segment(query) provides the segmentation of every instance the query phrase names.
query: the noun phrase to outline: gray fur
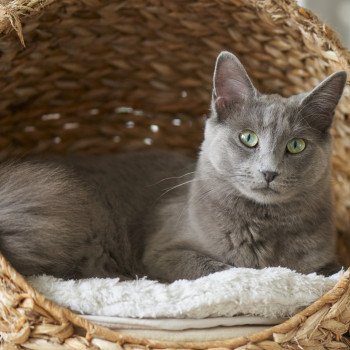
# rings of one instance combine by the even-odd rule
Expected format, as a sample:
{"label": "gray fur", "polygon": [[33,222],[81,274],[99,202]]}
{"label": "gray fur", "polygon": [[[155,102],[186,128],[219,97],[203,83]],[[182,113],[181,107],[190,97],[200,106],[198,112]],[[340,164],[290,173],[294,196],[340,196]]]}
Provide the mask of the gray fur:
{"label": "gray fur", "polygon": [[151,152],[97,157],[71,157],[22,161],[4,164],[0,168],[0,251],[5,255],[18,271],[26,275],[40,274],[44,273],[64,278],[117,277],[128,279],[145,274],[140,261],[143,250],[145,234],[150,234],[150,229],[146,221],[148,217],[153,217],[156,205],[167,188],[176,184],[174,180],[160,181],[166,178],[178,176],[187,171],[188,159],[182,156],[161,152]]}
{"label": "gray fur", "polygon": [[[346,78],[345,72],[335,73],[310,92],[286,98],[275,95],[263,95],[256,90],[238,59],[225,51],[218,58],[215,71],[211,115],[206,124],[204,142],[197,162],[173,153],[155,152],[96,157],[71,157],[34,160],[3,164],[0,168],[0,250],[18,270],[26,275],[44,273],[66,278],[99,277],[119,277],[126,279],[144,275],[165,281],[196,278],[234,266],[260,268],[268,266],[284,266],[306,273],[314,271],[329,273],[337,269],[335,250],[335,230],[333,221],[330,182],[331,139],[329,132],[335,108],[342,93]],[[307,148],[298,155],[286,154],[286,144],[293,136],[307,139]],[[255,131],[260,141],[256,148],[248,148],[239,141],[239,133],[246,128]],[[263,175],[264,170],[275,172],[279,175],[268,184]]]}
{"label": "gray fur", "polygon": [[[168,217],[148,240],[143,260],[150,277],[171,280],[184,278],[192,279],[233,266],[259,268],[270,266],[284,266],[305,273],[315,271],[330,273],[337,269],[335,250],[335,230],[333,221],[330,176],[331,141],[329,130],[336,105],[342,93],[346,78],[345,72],[338,72],[328,78],[310,93],[284,98],[277,95],[263,95],[256,90],[238,59],[230,53],[224,52],[218,58],[215,70],[211,117],[207,120],[203,142],[193,181],[182,197],[170,200],[168,205],[161,208],[161,217]],[[239,141],[239,133],[247,128],[258,133],[260,143],[257,148],[248,148]],[[286,154],[286,143],[294,137],[307,139],[307,148],[301,153],[296,155]],[[280,174],[268,186],[265,180],[262,171],[272,171]],[[181,212],[181,218],[173,214]]]}

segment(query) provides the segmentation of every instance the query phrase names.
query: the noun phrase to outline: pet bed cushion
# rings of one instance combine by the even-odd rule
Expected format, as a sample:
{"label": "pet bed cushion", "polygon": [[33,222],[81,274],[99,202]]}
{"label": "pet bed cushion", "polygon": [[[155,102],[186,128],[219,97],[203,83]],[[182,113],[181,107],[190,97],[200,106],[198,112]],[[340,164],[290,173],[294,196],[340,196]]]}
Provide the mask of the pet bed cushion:
{"label": "pet bed cushion", "polygon": [[315,274],[303,275],[285,268],[276,267],[259,270],[244,268],[237,268],[217,273],[192,281],[180,280],[170,284],[164,284],[144,278],[133,281],[120,282],[119,279],[90,279],[66,281],[49,276],[36,276],[29,279],[33,287],[55,302],[87,316],[91,321],[116,329],[128,329],[128,334],[160,339],[173,339],[179,341],[231,337],[233,333],[242,334],[242,332],[249,334],[268,326],[282,322],[282,318],[289,316],[310,304],[332,288],[341,276],[342,272],[326,278]]}

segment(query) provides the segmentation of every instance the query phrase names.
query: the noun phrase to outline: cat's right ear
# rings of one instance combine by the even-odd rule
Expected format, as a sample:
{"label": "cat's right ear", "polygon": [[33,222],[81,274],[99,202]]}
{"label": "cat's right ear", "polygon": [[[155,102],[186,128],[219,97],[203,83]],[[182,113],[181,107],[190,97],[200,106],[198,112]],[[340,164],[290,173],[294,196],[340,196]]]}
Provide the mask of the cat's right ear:
{"label": "cat's right ear", "polygon": [[308,124],[313,127],[313,128],[322,132],[326,132],[330,129],[333,119],[335,110],[343,92],[347,79],[347,75],[345,71],[339,71],[334,73],[324,80],[309,93],[306,96],[301,103],[301,110],[303,115],[306,116]]}
{"label": "cat's right ear", "polygon": [[213,81],[212,108],[217,112],[218,116],[226,110],[233,107],[238,108],[254,96],[257,92],[243,66],[237,57],[231,53],[223,50],[219,55],[216,62]]}

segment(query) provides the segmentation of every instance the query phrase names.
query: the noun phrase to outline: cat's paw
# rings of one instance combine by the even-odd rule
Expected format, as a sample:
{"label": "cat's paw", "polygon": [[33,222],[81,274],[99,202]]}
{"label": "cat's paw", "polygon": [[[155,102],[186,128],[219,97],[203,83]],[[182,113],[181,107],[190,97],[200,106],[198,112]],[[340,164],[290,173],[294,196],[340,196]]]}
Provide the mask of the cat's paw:
{"label": "cat's paw", "polygon": [[208,268],[208,272],[209,274],[226,270],[233,268],[233,266],[224,263],[218,262],[214,261],[216,262],[211,263],[209,267]]}
{"label": "cat's paw", "polygon": [[327,277],[332,275],[338,272],[342,269],[342,267],[339,263],[335,262],[332,262],[328,263],[316,271],[317,274],[322,275]]}

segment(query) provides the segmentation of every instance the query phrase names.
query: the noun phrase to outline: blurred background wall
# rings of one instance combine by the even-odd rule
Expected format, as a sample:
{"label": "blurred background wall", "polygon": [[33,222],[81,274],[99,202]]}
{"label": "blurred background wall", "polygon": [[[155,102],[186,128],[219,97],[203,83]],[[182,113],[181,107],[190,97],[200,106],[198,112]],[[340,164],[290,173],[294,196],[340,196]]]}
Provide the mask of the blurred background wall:
{"label": "blurred background wall", "polygon": [[350,0],[298,0],[299,4],[304,7],[308,8],[312,11],[326,23],[330,25],[330,26],[337,31],[342,41],[343,45],[350,49]]}

